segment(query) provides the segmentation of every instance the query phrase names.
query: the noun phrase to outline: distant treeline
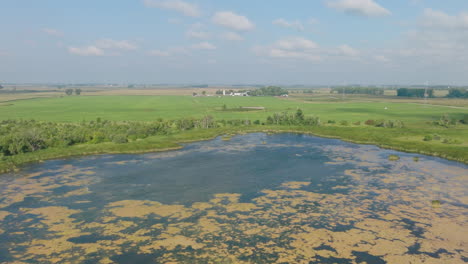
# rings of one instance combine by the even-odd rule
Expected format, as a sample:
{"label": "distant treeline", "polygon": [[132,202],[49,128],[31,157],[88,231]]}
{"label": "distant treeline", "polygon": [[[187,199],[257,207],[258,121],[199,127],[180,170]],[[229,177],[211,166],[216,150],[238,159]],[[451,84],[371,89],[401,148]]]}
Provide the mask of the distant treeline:
{"label": "distant treeline", "polygon": [[249,95],[254,96],[279,96],[289,94],[289,93],[286,89],[276,86],[270,86],[266,87],[263,87],[259,89],[251,90],[249,93]]}
{"label": "distant treeline", "polygon": [[468,89],[466,88],[451,88],[453,89],[449,89],[449,92],[447,96],[449,98],[468,98]]}
{"label": "distant treeline", "polygon": [[[231,89],[232,90],[225,90],[227,95],[233,93],[237,93],[235,92],[242,93],[246,92],[251,96],[278,96],[285,95],[289,94],[288,90],[285,89],[277,86],[266,86],[268,87],[263,87],[258,89],[250,90],[241,90],[235,91]],[[216,93],[217,95],[221,95],[223,94],[223,90],[217,90]]]}
{"label": "distant treeline", "polygon": [[[425,96],[426,89],[404,88],[399,88],[397,91],[397,96],[402,97],[413,97],[424,98]],[[434,90],[432,89],[427,89],[427,97],[432,98],[434,97]]]}
{"label": "distant treeline", "polygon": [[347,94],[362,94],[379,95],[383,95],[384,93],[384,89],[373,87],[334,87],[331,89],[331,93],[343,93],[343,92]]}

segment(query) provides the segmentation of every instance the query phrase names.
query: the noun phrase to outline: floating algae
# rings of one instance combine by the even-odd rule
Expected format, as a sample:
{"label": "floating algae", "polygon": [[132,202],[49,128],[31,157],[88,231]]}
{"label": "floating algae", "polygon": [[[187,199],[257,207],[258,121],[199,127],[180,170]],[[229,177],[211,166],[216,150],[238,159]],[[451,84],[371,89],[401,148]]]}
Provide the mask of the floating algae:
{"label": "floating algae", "polygon": [[[400,162],[388,162],[388,151],[368,146],[361,146],[337,141],[287,135],[275,135],[270,138],[260,134],[234,138],[224,144],[221,139],[189,145],[187,149],[154,158],[156,154],[101,157],[105,162],[83,158],[66,166],[62,165],[65,161],[54,161],[38,165],[57,164],[38,173],[26,173],[27,177],[4,177],[0,179],[0,252],[9,252],[0,257],[0,261],[9,263],[313,263],[465,263],[467,243],[466,190],[467,166],[432,158],[425,158],[416,163],[412,161],[411,154],[401,154]],[[287,159],[305,148],[309,150],[301,159]],[[254,146],[259,138],[269,142],[268,146]],[[443,197],[443,207],[440,200],[432,200],[428,197]],[[127,157],[133,162],[115,163]],[[96,163],[100,166],[92,167],[89,163]]]}

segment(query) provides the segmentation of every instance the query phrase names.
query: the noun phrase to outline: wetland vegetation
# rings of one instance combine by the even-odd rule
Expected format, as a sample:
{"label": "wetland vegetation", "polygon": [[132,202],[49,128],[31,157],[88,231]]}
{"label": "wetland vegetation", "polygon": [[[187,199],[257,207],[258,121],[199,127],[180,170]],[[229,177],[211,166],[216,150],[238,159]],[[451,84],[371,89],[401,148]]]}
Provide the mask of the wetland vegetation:
{"label": "wetland vegetation", "polygon": [[0,105],[0,171],[8,171],[28,162],[80,154],[115,152],[142,152],[181,147],[177,144],[185,141],[202,140],[224,134],[232,134],[259,131],[283,132],[294,131],[329,137],[335,137],[355,142],[373,144],[389,148],[438,156],[464,162],[468,162],[468,127],[467,123],[468,111],[465,107],[453,108],[435,105],[421,105],[409,103],[379,102],[356,102],[352,101],[332,102],[323,101],[311,103],[300,97],[285,98],[269,97],[212,97],[162,96],[155,97],[139,96],[124,97],[116,96],[81,96],[79,97],[45,98],[15,102],[8,105]]}

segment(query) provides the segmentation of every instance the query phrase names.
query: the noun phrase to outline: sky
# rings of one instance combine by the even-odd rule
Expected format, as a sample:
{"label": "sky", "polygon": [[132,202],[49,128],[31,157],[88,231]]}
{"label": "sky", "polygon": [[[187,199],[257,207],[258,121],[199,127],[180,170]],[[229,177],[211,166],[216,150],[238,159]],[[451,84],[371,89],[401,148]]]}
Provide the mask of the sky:
{"label": "sky", "polygon": [[468,85],[468,0],[220,0],[84,0],[74,1],[52,0],[0,0],[1,21],[0,26],[0,83],[126,83],[149,84],[257,84],[312,85],[363,84],[437,84]]}

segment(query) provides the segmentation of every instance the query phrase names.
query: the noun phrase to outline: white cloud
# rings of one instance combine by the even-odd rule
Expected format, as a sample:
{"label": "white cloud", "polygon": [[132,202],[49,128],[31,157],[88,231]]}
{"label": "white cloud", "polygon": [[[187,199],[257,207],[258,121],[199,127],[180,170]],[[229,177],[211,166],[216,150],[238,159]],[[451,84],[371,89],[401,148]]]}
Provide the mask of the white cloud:
{"label": "white cloud", "polygon": [[386,62],[392,62],[392,64],[404,66],[412,68],[429,67],[434,67],[436,64],[438,69],[450,69],[462,71],[468,71],[468,17],[467,13],[449,14],[441,11],[430,9],[425,9],[422,15],[417,19],[416,27],[405,34],[399,45],[391,49],[375,51],[372,58],[377,61]]}
{"label": "white cloud", "polygon": [[128,41],[124,40],[119,41],[111,39],[106,38],[98,40],[92,45],[85,46],[81,47],[76,47],[70,46],[68,49],[69,52],[76,55],[85,56],[106,56],[119,55],[118,51],[125,51],[136,50],[138,47],[134,44]]}
{"label": "white cloud", "polygon": [[322,59],[320,55],[316,54],[309,53],[301,51],[296,51],[284,50],[276,48],[272,48],[268,51],[268,55],[271,57],[278,58],[286,58],[301,59],[315,61],[319,61]]}
{"label": "white cloud", "polygon": [[210,38],[210,33],[202,31],[190,30],[186,32],[186,36],[189,38],[196,39],[206,39]]}
{"label": "white cloud", "polygon": [[381,55],[375,55],[374,58],[376,61],[382,62],[386,63],[384,62],[388,62],[391,60],[386,57],[387,56]]}
{"label": "white cloud", "polygon": [[222,39],[230,41],[242,41],[245,39],[240,34],[233,32],[226,32],[221,35],[221,37]]}
{"label": "white cloud", "polygon": [[171,55],[172,54],[168,51],[156,50],[151,50],[150,52],[149,50],[149,55],[154,56],[163,57],[167,57]]}
{"label": "white cloud", "polygon": [[195,44],[191,46],[192,49],[203,50],[215,50],[217,47],[214,45],[208,42],[200,42],[202,43]]}
{"label": "white cloud", "polygon": [[294,29],[300,31],[304,31],[304,27],[302,23],[301,22],[297,20],[293,21],[290,22],[282,18],[278,19],[277,19],[272,22],[275,25],[281,26],[282,27]]}
{"label": "white cloud", "polygon": [[276,42],[276,46],[282,49],[289,50],[307,50],[314,49],[318,48],[318,44],[310,40],[300,37],[295,37],[293,38],[288,38],[280,40]]}
{"label": "white cloud", "polygon": [[193,50],[214,50],[218,48],[214,45],[208,42],[201,42],[187,47],[179,46],[170,47],[165,50],[157,49],[151,50],[147,53],[152,56],[163,57],[171,57],[179,55],[190,56],[190,51]]}
{"label": "white cloud", "polygon": [[425,9],[423,17],[421,23],[424,27],[436,29],[468,29],[468,12],[458,14],[452,16],[445,13],[444,12],[431,9]]}
{"label": "white cloud", "polygon": [[328,0],[326,3],[328,7],[336,9],[343,12],[356,15],[363,16],[371,17],[386,16],[391,14],[391,12],[378,4],[372,0]]}
{"label": "white cloud", "polygon": [[228,11],[220,11],[222,12],[218,12],[213,16],[212,20],[215,24],[228,28],[232,30],[241,31],[248,31],[253,30],[255,26],[254,25],[247,17]]}
{"label": "white cloud", "polygon": [[265,56],[273,58],[291,59],[311,61],[342,61],[356,60],[361,58],[361,52],[347,45],[343,45],[336,47],[320,47],[318,44],[311,40],[300,37],[291,37],[278,40],[269,46],[258,46],[253,48],[253,52],[260,56]]}
{"label": "white cloud", "polygon": [[63,37],[64,33],[60,31],[55,29],[49,28],[43,28],[42,31],[48,35],[56,37]]}
{"label": "white cloud", "polygon": [[88,46],[84,47],[69,47],[68,50],[71,53],[76,55],[85,56],[103,56],[105,55],[103,50],[95,46]]}
{"label": "white cloud", "polygon": [[138,47],[134,44],[128,41],[124,40],[120,41],[109,39],[101,39],[96,42],[96,46],[103,49],[112,49],[131,50],[136,50],[137,48]]}
{"label": "white cloud", "polygon": [[165,57],[170,57],[180,55],[190,55],[189,51],[191,48],[184,47],[182,46],[173,46],[175,47],[170,47],[165,50],[158,49],[152,50],[151,50],[147,53],[152,56]]}
{"label": "white cloud", "polygon": [[143,2],[145,6],[163,9],[172,10],[181,13],[186,16],[193,17],[197,17],[201,16],[201,12],[197,6],[193,4],[184,1],[178,0],[144,0]]}
{"label": "white cloud", "polygon": [[321,55],[321,51],[316,43],[310,40],[304,38],[298,37],[292,38],[287,38],[276,41],[273,45],[267,46],[258,46],[253,48],[254,53],[261,56],[265,56],[273,58],[292,59],[298,59],[312,61],[319,61],[322,59]]}
{"label": "white cloud", "polygon": [[338,47],[339,54],[341,55],[355,57],[359,55],[360,53],[359,51],[347,45],[342,45]]}

